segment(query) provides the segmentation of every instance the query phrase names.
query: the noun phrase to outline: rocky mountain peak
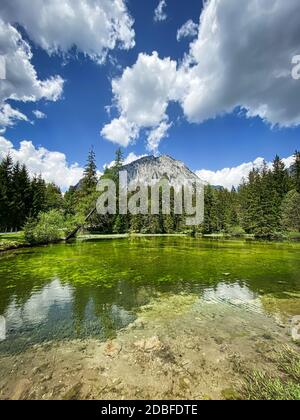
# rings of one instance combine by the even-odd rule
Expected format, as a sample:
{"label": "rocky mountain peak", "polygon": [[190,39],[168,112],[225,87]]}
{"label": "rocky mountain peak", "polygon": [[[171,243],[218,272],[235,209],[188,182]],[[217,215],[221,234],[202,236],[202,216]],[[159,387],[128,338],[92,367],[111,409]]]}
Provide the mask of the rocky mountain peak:
{"label": "rocky mountain peak", "polygon": [[184,184],[188,182],[195,182],[200,180],[198,176],[194,173],[182,162],[178,161],[167,155],[157,157],[153,156],[147,156],[122,167],[121,171],[127,171],[128,181],[137,183],[150,185],[158,180],[167,179],[171,185]]}

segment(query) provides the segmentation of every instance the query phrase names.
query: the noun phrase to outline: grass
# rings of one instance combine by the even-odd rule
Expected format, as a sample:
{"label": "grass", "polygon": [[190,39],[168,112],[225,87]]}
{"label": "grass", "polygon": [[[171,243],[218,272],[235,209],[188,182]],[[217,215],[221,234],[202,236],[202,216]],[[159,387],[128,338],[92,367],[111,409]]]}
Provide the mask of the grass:
{"label": "grass", "polygon": [[255,371],[247,375],[246,379],[241,392],[244,399],[249,400],[300,400],[300,354],[289,347],[284,347],[283,350],[275,354],[274,361],[280,374],[276,377],[275,376],[265,372]]}
{"label": "grass", "polygon": [[292,240],[300,240],[300,232],[289,232],[288,235],[289,239]]}
{"label": "grass", "polygon": [[2,251],[19,248],[18,247],[26,245],[23,232],[17,232],[15,233],[10,233],[0,234],[0,251]]}

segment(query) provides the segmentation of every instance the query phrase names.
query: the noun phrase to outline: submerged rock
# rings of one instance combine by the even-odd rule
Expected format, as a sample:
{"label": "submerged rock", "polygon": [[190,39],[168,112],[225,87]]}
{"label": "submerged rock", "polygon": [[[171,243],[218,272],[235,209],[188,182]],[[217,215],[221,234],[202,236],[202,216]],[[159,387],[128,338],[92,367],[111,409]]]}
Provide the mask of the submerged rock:
{"label": "submerged rock", "polygon": [[19,381],[18,381],[15,387],[11,400],[21,400],[26,399],[26,397],[28,394],[30,390],[31,382],[27,379],[23,379]]}
{"label": "submerged rock", "polygon": [[295,316],[292,320],[292,327],[291,332],[292,338],[294,342],[299,342],[300,340],[300,316],[296,317]]}
{"label": "submerged rock", "polygon": [[163,345],[157,336],[154,336],[154,337],[147,339],[143,339],[134,343],[134,346],[140,350],[143,351],[148,352],[159,351],[163,349]]}
{"label": "submerged rock", "polygon": [[109,356],[110,357],[114,357],[118,355],[121,352],[122,348],[121,344],[115,341],[114,342],[110,341],[106,346],[104,351],[105,355]]}
{"label": "submerged rock", "polygon": [[75,400],[79,399],[81,388],[82,388],[82,384],[80,382],[76,384],[67,391],[63,398],[63,400]]}

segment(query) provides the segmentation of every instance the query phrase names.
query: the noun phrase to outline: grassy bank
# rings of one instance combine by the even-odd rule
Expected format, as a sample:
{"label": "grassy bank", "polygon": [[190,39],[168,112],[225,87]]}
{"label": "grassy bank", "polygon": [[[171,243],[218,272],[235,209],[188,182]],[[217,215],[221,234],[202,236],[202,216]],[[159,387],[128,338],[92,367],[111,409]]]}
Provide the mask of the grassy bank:
{"label": "grassy bank", "polygon": [[275,376],[265,372],[257,371],[248,374],[242,390],[242,398],[248,400],[300,400],[300,358],[299,353],[289,347],[285,347],[284,349],[273,356],[272,361],[277,367],[279,374]]}
{"label": "grassy bank", "polygon": [[[124,239],[137,237],[185,237],[190,235],[181,233],[175,234],[135,234],[127,233],[125,234],[81,234],[77,236],[76,240],[96,240],[119,239]],[[35,246],[32,244],[27,243],[24,237],[24,232],[17,232],[15,233],[4,233],[0,234],[0,252],[26,247]],[[224,240],[229,239],[244,240],[255,239],[254,235],[245,235],[237,237],[237,236],[226,234],[220,234],[198,235],[196,237],[207,239],[217,239]],[[295,232],[287,235],[283,240],[288,242],[291,241],[300,240],[300,233]],[[61,238],[54,242],[64,241],[63,235],[61,235]],[[273,241],[270,240],[270,242],[276,242],[275,240]]]}
{"label": "grassy bank", "polygon": [[22,232],[17,232],[15,233],[6,233],[0,234],[0,252],[3,251],[15,249],[26,246],[28,246],[24,238],[24,233]]}

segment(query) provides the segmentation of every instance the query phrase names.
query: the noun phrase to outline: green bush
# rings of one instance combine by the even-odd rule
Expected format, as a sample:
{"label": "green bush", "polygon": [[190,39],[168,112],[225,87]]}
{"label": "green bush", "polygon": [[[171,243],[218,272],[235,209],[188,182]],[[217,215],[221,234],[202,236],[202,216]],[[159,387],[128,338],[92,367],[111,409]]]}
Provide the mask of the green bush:
{"label": "green bush", "polygon": [[246,232],[245,231],[242,227],[238,226],[233,226],[228,228],[228,234],[233,237],[241,237],[245,236]]}
{"label": "green bush", "polygon": [[65,219],[63,215],[60,211],[56,210],[52,210],[47,213],[40,213],[37,220],[29,219],[24,228],[24,236],[26,241],[30,244],[45,244],[57,242],[61,240],[64,236]]}
{"label": "green bush", "polygon": [[80,215],[73,215],[75,216],[70,215],[66,216],[63,221],[63,225],[62,227],[64,235],[64,237],[66,237],[71,233],[73,232],[75,228],[79,226],[84,224],[85,220],[85,218],[84,216],[79,214]]}

